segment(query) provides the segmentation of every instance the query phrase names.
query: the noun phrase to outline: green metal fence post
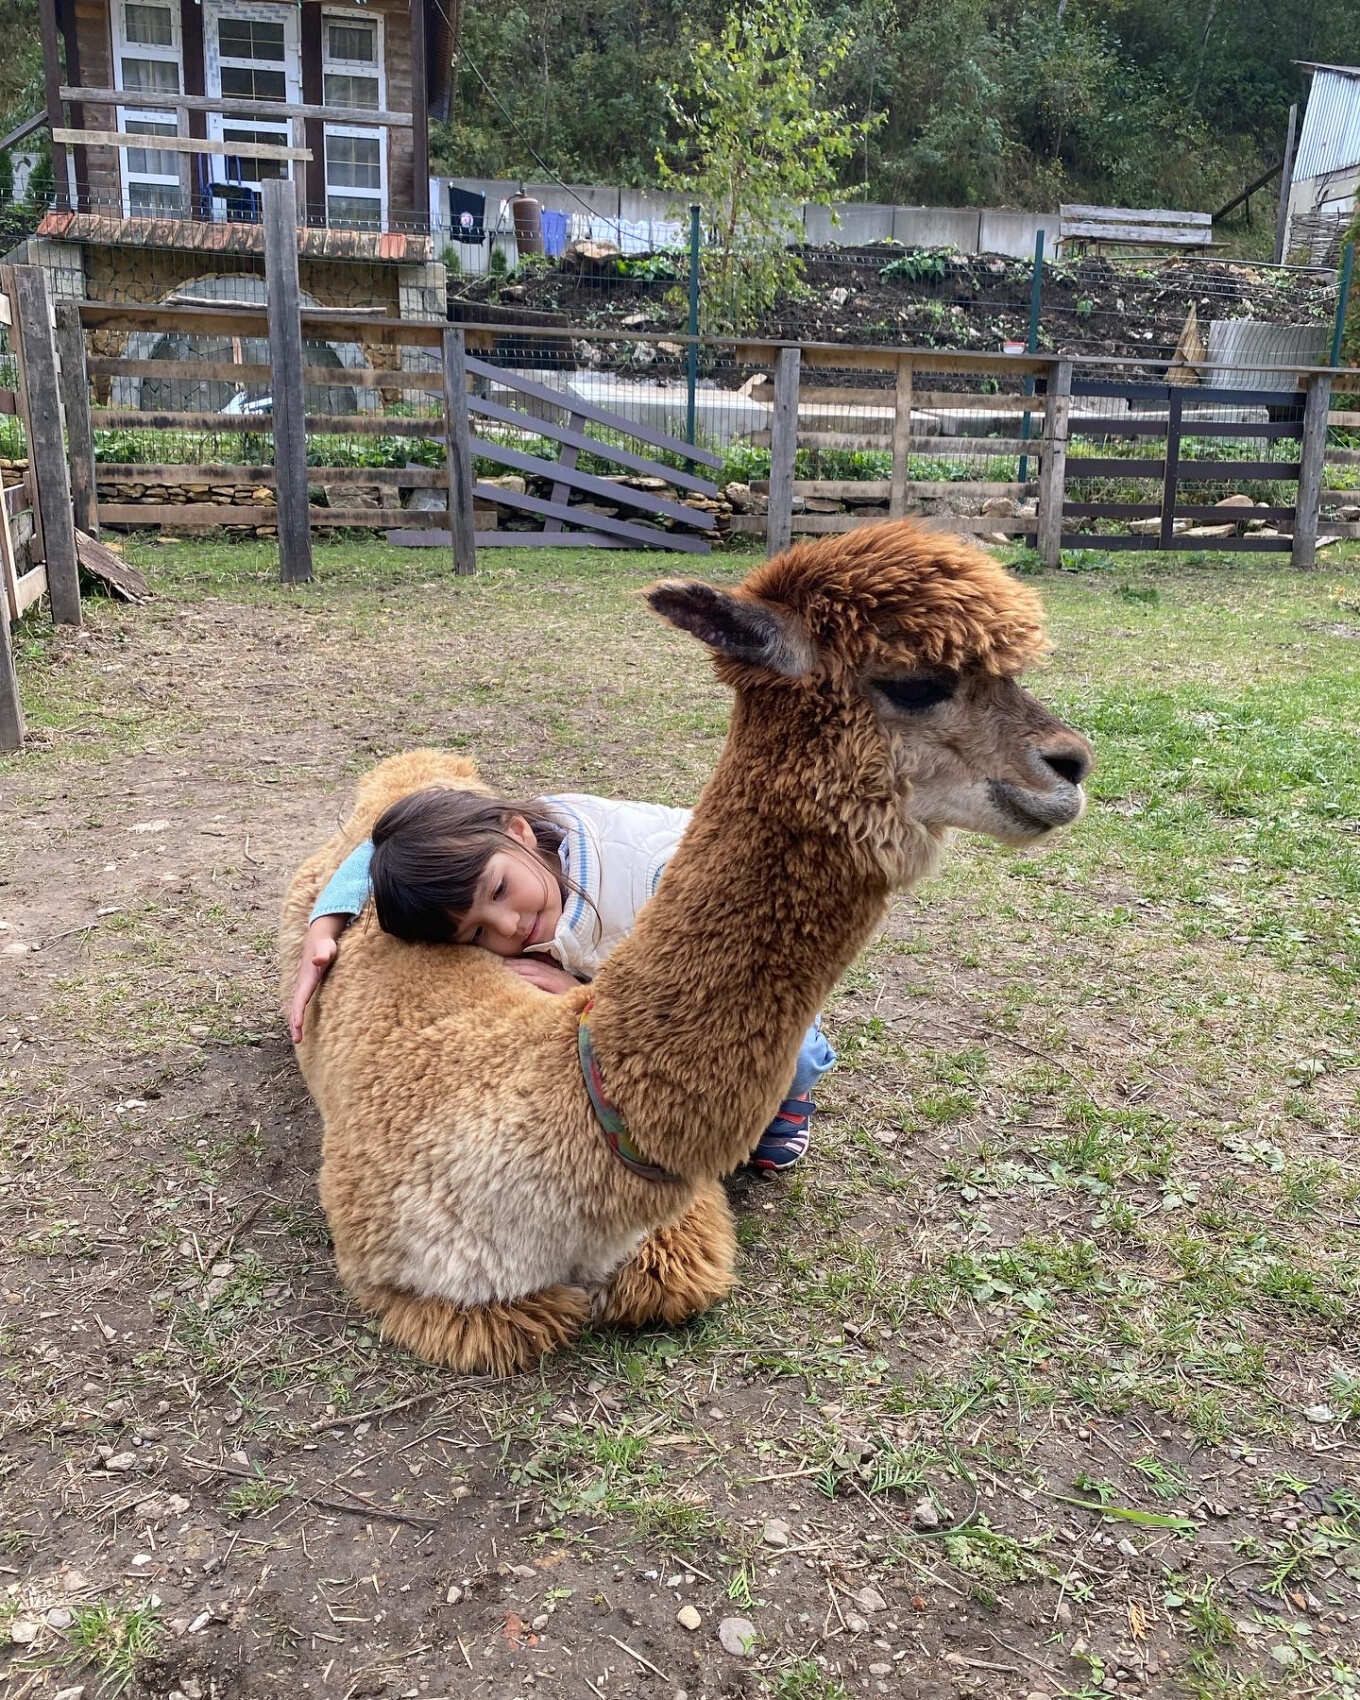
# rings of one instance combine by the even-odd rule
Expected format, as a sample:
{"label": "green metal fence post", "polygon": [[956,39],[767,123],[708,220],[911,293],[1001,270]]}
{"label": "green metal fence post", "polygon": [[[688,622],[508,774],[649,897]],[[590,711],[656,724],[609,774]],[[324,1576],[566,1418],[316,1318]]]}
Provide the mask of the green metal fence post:
{"label": "green metal fence post", "polygon": [[1354,258],[1354,244],[1348,242],[1344,249],[1338,287],[1338,299],[1329,362],[1332,367],[1338,367],[1340,360],[1352,278]]}
{"label": "green metal fence post", "polygon": [[[1042,273],[1045,238],[1045,231],[1041,227],[1036,233],[1031,292],[1030,317],[1027,345],[1030,354],[1037,352],[1042,290]],[[1022,453],[1019,461],[1018,478],[1021,484],[1027,482],[1028,466],[1028,457]],[[1022,416],[1021,433],[1022,441],[1027,441],[1031,433],[1031,415],[1027,412]],[[1034,381],[1031,376],[1025,379],[1025,395],[1034,394]]]}
{"label": "green metal fence post", "polygon": [[[689,309],[688,326],[690,339],[698,336],[699,320],[701,209],[697,203],[690,206],[689,281]],[[686,439],[692,446],[696,440],[696,398],[698,363],[698,344],[691,339],[687,349],[687,378]]]}

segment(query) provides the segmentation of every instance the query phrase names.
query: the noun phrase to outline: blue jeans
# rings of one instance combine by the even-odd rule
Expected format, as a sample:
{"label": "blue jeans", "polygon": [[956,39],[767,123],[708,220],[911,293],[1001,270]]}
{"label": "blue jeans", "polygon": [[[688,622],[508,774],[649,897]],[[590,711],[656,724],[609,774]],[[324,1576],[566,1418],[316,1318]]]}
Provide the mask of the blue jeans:
{"label": "blue jeans", "polygon": [[836,1063],[836,1053],[823,1033],[819,1016],[805,1035],[798,1055],[794,1078],[788,1096],[795,1097],[807,1094]]}

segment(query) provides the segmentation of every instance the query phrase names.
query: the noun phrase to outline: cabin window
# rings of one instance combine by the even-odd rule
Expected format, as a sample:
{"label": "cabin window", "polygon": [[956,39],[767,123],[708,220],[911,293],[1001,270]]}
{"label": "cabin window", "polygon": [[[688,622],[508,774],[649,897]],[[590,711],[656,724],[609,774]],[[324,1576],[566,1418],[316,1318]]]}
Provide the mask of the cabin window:
{"label": "cabin window", "polygon": [[[203,0],[206,92],[211,96],[288,105],[300,101],[299,8],[246,0]],[[288,160],[252,157],[226,151],[208,157],[209,187],[213,218],[250,221],[260,217],[262,182],[272,178],[290,178],[292,174]],[[207,119],[208,138],[223,144],[259,145],[277,149],[291,147],[297,139],[292,119],[260,112],[210,113]]]}
{"label": "cabin window", "polygon": [[324,21],[324,49],[323,70],[325,103],[330,106],[378,110],[382,104],[379,26],[377,18],[338,17],[328,14]]}
{"label": "cabin window", "polygon": [[[127,93],[177,94],[181,92],[181,49],[178,7],[151,0],[124,0],[114,8],[115,86]],[[178,215],[185,209],[180,165],[182,155],[151,145],[121,149],[125,215]],[[152,137],[177,135],[179,123],[175,112],[162,109],[138,109],[135,105],[118,107],[118,127],[122,132]]]}
{"label": "cabin window", "polygon": [[[327,222],[332,225],[363,229],[381,229],[385,223],[386,142],[383,130],[359,125],[327,123],[325,131]],[[323,85],[325,102],[328,107],[378,111],[384,105],[381,18],[347,12],[323,14]]]}

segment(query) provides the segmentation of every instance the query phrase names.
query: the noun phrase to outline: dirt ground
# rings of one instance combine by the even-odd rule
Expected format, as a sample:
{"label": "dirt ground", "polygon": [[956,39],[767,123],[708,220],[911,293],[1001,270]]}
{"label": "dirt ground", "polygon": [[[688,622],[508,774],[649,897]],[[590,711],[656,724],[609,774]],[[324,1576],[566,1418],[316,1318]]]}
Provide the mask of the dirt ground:
{"label": "dirt ground", "polygon": [[352,777],[378,757],[423,741],[471,750],[502,784],[692,801],[719,748],[727,706],[695,647],[649,620],[635,590],[658,572],[656,557],[500,552],[485,577],[457,586],[434,557],[351,543],[320,550],[317,586],[283,590],[265,546],[134,545],[158,595],[140,609],[93,602],[83,631],[20,630],[30,750],[0,765],[0,1374],[0,1692],[51,1695],[521,1697],[1006,1697],[1360,1695],[1360,1361],[1357,1357],[1356,965],[1355,570],[1337,560],[1314,578],[1203,561],[1043,579],[1059,646],[1041,693],[1094,736],[1103,761],[1090,820],[1042,856],[965,845],[938,883],[901,902],[829,1011],[842,1064],[825,1085],[813,1156],[784,1182],[732,1182],[745,1254],[739,1295],[686,1330],[602,1335],[513,1382],[452,1378],[378,1344],[336,1282],[315,1190],[320,1131],[276,1012],[273,929],[289,872],[346,811]]}

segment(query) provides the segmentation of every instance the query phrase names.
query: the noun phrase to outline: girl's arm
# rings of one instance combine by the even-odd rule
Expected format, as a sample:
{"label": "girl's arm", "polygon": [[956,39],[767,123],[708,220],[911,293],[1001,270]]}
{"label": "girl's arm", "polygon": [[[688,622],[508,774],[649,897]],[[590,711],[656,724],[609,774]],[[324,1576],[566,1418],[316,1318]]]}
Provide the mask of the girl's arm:
{"label": "girl's arm", "polygon": [[365,840],[342,863],[321,893],[314,907],[304,941],[298,973],[288,1011],[288,1026],[291,1039],[297,1045],[301,1040],[306,1008],[327,974],[338,950],[338,940],[350,920],[361,911],[369,896],[369,870],[373,847],[370,840]]}

